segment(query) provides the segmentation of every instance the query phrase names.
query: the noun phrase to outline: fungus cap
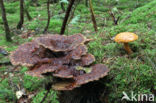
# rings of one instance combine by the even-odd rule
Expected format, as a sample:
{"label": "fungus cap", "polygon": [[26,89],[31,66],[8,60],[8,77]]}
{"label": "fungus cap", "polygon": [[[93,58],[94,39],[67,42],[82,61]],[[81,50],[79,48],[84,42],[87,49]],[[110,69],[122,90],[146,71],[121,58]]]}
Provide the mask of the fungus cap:
{"label": "fungus cap", "polygon": [[87,54],[82,56],[80,59],[81,60],[71,60],[71,62],[69,62],[73,65],[78,66],[89,66],[95,61],[95,57],[91,54],[87,53]]}
{"label": "fungus cap", "polygon": [[109,70],[105,65],[101,64],[96,64],[92,66],[91,65],[91,69],[92,69],[90,73],[78,74],[80,75],[74,76],[73,80],[74,78],[74,81],[66,81],[68,80],[60,82],[53,85],[53,89],[56,90],[73,90],[73,89],[81,86],[82,85],[86,84],[90,82],[99,80],[99,79],[104,77],[108,74]]}
{"label": "fungus cap", "polygon": [[99,80],[99,79],[104,77],[108,74],[109,70],[105,65],[101,64],[96,64],[92,66],[91,67],[92,71],[89,73],[85,73],[87,74],[80,75],[74,78],[75,80],[75,85],[79,86],[87,83],[93,81]]}
{"label": "fungus cap", "polygon": [[77,34],[69,36],[66,36],[62,35],[64,36],[56,34],[54,35],[48,35],[44,36],[46,35],[36,38],[35,40],[38,44],[45,47],[46,48],[50,49],[50,50],[55,52],[59,52],[63,51],[61,52],[69,51],[74,49],[81,44],[85,44],[83,43],[87,40],[86,39],[82,34]]}
{"label": "fungus cap", "polygon": [[23,44],[20,46],[19,47],[16,51],[12,52],[10,56],[11,63],[14,65],[18,65],[27,66],[29,67],[32,66],[38,62],[42,60],[38,55],[34,55],[33,51],[34,52],[41,47],[35,42],[29,42],[24,44]]}
{"label": "fungus cap", "polygon": [[72,71],[73,73],[72,69],[71,69],[67,66],[63,66],[60,68],[58,68],[58,72],[57,70],[53,75],[54,77],[65,78],[73,78]]}
{"label": "fungus cap", "polygon": [[52,85],[52,87],[54,90],[63,91],[68,90],[72,90],[77,86],[73,84],[75,83],[71,81],[61,81],[63,82],[59,82],[57,83]]}
{"label": "fungus cap", "polygon": [[87,47],[83,44],[80,44],[78,47],[73,50],[72,51],[70,54],[71,58],[76,60],[81,59],[81,56],[86,55],[88,51]]}
{"label": "fungus cap", "polygon": [[81,61],[83,66],[87,66],[91,64],[95,61],[95,57],[91,54],[88,54],[84,55],[81,59]]}
{"label": "fungus cap", "polygon": [[55,71],[59,68],[61,67],[61,65],[57,65],[47,64],[43,64],[41,65],[37,65],[31,68],[29,68],[31,69],[27,71],[26,74],[36,77],[43,77],[43,75],[42,74],[50,72],[54,72]]}
{"label": "fungus cap", "polygon": [[120,33],[116,35],[114,40],[116,41],[114,42],[122,43],[126,43],[134,41],[138,39],[138,35],[134,34],[136,33],[128,32],[124,32]]}

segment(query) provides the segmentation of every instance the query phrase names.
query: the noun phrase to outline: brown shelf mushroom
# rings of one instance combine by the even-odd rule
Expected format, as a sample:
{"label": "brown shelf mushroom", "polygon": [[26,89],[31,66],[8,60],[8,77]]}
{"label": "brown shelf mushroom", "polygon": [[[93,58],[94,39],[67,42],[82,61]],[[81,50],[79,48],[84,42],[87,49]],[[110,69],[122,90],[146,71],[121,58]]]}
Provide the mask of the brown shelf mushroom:
{"label": "brown shelf mushroom", "polygon": [[70,55],[72,58],[73,59],[78,60],[82,57],[80,56],[86,55],[88,50],[86,46],[84,44],[80,44],[77,48],[73,49]]}
{"label": "brown shelf mushroom", "polygon": [[[20,46],[19,47],[17,50],[12,53],[11,52],[10,59],[12,64],[15,65],[17,65],[30,66],[28,67],[32,66],[41,60],[41,58],[37,55],[35,55],[35,52],[41,47],[35,42],[29,42],[25,44],[23,44]],[[43,49],[42,51],[44,51]]]}
{"label": "brown shelf mushroom", "polygon": [[129,46],[128,43],[134,41],[138,39],[138,36],[136,34],[129,32],[123,32],[121,33],[120,33],[116,35],[114,40],[116,41],[114,42],[120,43],[124,43],[124,47],[128,54],[131,54],[133,52]]}
{"label": "brown shelf mushroom", "polygon": [[35,41],[40,45],[44,46],[44,47],[49,49],[55,52],[65,51],[69,51],[75,48],[81,44],[85,43],[86,39],[87,40],[82,34],[78,34],[70,36],[65,36],[54,34],[56,35],[51,35],[43,36],[36,38]]}
{"label": "brown shelf mushroom", "polygon": [[72,86],[73,82],[69,81],[61,81],[63,82],[59,82],[53,85],[52,88],[55,90],[62,91],[67,90],[71,90],[75,88],[76,87]]}
{"label": "brown shelf mushroom", "polygon": [[[44,75],[51,74],[48,76],[53,76],[53,84],[52,88],[55,90],[62,91],[72,91],[75,93],[77,93],[73,90],[78,89],[82,90],[81,89],[84,85],[88,85],[88,83],[97,81],[101,78],[105,77],[108,73],[110,69],[106,68],[103,64],[95,64],[93,65],[94,60],[95,62],[95,57],[91,54],[88,53],[88,50],[85,44],[89,42],[92,39],[87,39],[86,37],[81,34],[77,34],[69,36],[64,36],[56,34],[52,35],[44,35],[40,37],[38,37],[34,40],[31,42],[26,43],[20,46],[19,47],[16,51],[12,52],[10,58],[13,65],[18,65],[27,66],[28,68],[27,74],[38,77],[44,77]],[[86,89],[91,90],[92,84]],[[66,103],[73,103],[72,101],[70,102],[63,102]],[[99,99],[99,95],[98,97],[95,99]]]}
{"label": "brown shelf mushroom", "polygon": [[82,63],[83,66],[87,66],[91,64],[95,61],[95,57],[91,54],[87,54],[81,57],[83,58],[81,59]]}
{"label": "brown shelf mushroom", "polygon": [[[78,75],[74,77],[74,81],[68,81],[68,80],[57,83],[53,85],[53,89],[56,90],[71,90],[77,87],[81,87],[79,86],[89,83],[87,82],[95,81],[99,80],[99,79],[104,77],[105,76],[106,76],[109,71],[103,64],[96,64],[92,66],[91,69],[92,69],[90,73],[85,73]],[[62,75],[64,75],[63,73]]]}
{"label": "brown shelf mushroom", "polygon": [[27,74],[35,77],[43,77],[43,75],[42,74],[50,72],[53,72],[57,70],[57,69],[63,67],[61,65],[57,65],[47,64],[43,64],[41,65],[37,65],[31,68],[30,69],[30,70],[26,72]]}
{"label": "brown shelf mushroom", "polygon": [[85,84],[92,81],[99,80],[99,79],[104,77],[105,76],[106,76],[109,71],[106,66],[105,66],[102,64],[96,64],[92,66],[91,67],[92,71],[89,73],[85,73],[87,74],[80,75],[74,78],[75,82],[76,81],[75,85],[80,85]]}
{"label": "brown shelf mushroom", "polygon": [[65,66],[63,67],[57,71],[53,74],[54,77],[67,78],[73,78],[73,73],[72,72],[74,71],[67,66]]}

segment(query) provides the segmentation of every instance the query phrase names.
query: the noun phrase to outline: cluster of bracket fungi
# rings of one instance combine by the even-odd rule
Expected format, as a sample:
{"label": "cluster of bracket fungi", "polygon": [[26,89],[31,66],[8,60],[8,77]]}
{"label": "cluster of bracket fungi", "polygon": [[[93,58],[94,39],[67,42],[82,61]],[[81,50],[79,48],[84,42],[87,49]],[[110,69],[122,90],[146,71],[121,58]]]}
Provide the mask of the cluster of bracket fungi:
{"label": "cluster of bracket fungi", "polygon": [[95,59],[93,55],[88,53],[86,45],[90,40],[81,34],[76,34],[69,36],[64,36],[56,34],[48,34],[50,35],[45,35],[35,38],[33,41],[20,45],[19,48],[15,51],[11,53],[10,58],[13,65],[20,65],[25,66],[29,68],[27,74],[34,76],[41,77],[44,75],[42,74],[50,73],[55,78],[59,78],[60,80],[59,81],[54,83],[53,88],[55,90],[71,90],[82,85],[92,81],[98,80],[103,77],[106,76],[109,71],[103,64],[94,64],[92,63],[96,60]]}

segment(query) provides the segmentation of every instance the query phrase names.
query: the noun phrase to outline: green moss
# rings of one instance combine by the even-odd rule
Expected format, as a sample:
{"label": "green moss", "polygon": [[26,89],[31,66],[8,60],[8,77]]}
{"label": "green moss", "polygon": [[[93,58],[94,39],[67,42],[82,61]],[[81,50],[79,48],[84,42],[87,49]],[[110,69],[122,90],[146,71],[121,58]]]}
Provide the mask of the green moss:
{"label": "green moss", "polygon": [[[111,91],[111,95],[110,93],[109,98],[116,103],[120,101],[119,99],[122,98],[122,92],[124,91],[129,94],[133,91],[136,93],[144,93],[142,94],[149,93],[153,93],[149,90],[154,86],[154,84],[156,81],[154,78],[156,78],[155,76],[156,76],[151,67],[145,64],[143,64],[136,59],[129,59],[120,57],[120,58],[115,59],[115,61],[111,67],[110,65],[111,70],[110,75],[111,73],[110,78],[112,75],[113,80],[109,83],[107,85]],[[124,88],[127,87],[129,88]]]}
{"label": "green moss", "polygon": [[3,100],[14,101],[16,98],[14,93],[11,88],[10,88],[8,79],[3,79],[5,80],[1,81],[0,86],[0,101],[2,99]]}
{"label": "green moss", "polygon": [[27,67],[22,67],[20,71],[21,73],[25,73],[28,69]]}
{"label": "green moss", "polygon": [[23,83],[24,87],[25,88],[30,91],[36,90],[38,88],[42,86],[42,84],[41,84],[43,79],[37,78],[38,77],[33,77],[28,75],[24,75],[24,79],[23,77],[24,81],[24,85]]}
{"label": "green moss", "polygon": [[52,31],[56,33],[59,33],[61,28],[62,22],[62,20],[58,19],[54,19],[52,20],[51,21],[49,27],[49,28],[53,28],[50,30],[50,29],[48,30]]}
{"label": "green moss", "polygon": [[3,66],[1,67],[0,68],[0,72],[5,71],[7,69],[5,68],[7,67]]}
{"label": "green moss", "polygon": [[[32,103],[37,103],[41,102],[47,91],[43,90],[40,90],[34,98],[33,97]],[[60,103],[56,100],[56,96],[57,97],[55,92],[51,90],[46,99],[44,102],[47,103],[45,102],[49,103],[47,102],[54,103]]]}
{"label": "green moss", "polygon": [[155,16],[156,16],[154,12],[156,11],[156,7],[153,5],[156,5],[156,1],[153,1],[151,2],[146,5],[142,7],[138,8],[132,12],[131,18],[126,21],[125,24],[133,23],[132,24],[140,23],[144,22],[144,23],[148,21],[149,23],[149,21],[152,22],[154,20]]}

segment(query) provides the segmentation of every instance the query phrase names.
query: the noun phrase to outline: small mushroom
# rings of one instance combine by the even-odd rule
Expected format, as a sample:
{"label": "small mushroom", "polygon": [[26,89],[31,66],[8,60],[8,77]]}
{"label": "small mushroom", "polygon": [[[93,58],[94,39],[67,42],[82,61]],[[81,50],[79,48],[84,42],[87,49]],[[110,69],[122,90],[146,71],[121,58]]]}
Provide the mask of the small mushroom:
{"label": "small mushroom", "polygon": [[134,41],[138,39],[138,35],[135,34],[130,32],[124,32],[117,34],[114,39],[116,41],[114,42],[120,43],[124,43],[124,47],[125,49],[128,53],[129,54],[133,53],[133,52],[129,46],[128,43]]}

